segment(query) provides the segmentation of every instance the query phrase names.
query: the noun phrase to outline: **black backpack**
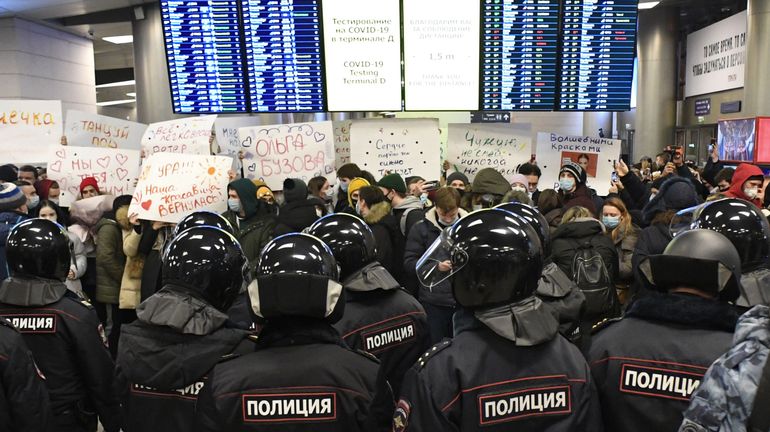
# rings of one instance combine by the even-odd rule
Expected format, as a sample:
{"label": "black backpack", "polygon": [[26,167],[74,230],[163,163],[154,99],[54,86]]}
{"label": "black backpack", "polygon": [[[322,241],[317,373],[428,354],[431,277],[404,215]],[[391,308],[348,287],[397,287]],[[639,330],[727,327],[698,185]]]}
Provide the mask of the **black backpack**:
{"label": "black backpack", "polygon": [[572,266],[572,279],[584,294],[586,299],[585,303],[584,320],[596,323],[604,319],[618,316],[620,311],[620,305],[616,290],[608,271],[603,258],[588,240],[577,247]]}

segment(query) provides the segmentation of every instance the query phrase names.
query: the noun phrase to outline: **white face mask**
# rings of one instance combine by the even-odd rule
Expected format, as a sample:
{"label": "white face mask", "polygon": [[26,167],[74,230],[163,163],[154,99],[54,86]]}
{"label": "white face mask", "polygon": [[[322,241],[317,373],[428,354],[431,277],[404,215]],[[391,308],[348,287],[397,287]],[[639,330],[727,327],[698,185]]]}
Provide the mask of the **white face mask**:
{"label": "white face mask", "polygon": [[483,208],[482,205],[483,204],[473,204],[472,207],[473,211],[481,210]]}
{"label": "white face mask", "polygon": [[755,199],[758,196],[759,190],[758,188],[744,188],[743,191],[746,196],[751,199]]}
{"label": "white face mask", "polygon": [[516,187],[512,187],[512,191],[522,192],[526,193],[528,192],[527,188],[519,186],[514,186]]}

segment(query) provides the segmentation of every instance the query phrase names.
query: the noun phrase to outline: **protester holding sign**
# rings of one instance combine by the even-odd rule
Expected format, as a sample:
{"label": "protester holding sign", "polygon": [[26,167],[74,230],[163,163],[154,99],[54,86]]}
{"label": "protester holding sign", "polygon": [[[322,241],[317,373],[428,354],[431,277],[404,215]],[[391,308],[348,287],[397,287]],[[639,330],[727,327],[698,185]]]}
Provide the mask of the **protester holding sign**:
{"label": "protester holding sign", "polygon": [[581,206],[589,210],[592,214],[596,215],[596,208],[589,190],[585,185],[586,179],[586,173],[582,166],[573,162],[569,162],[561,168],[559,175],[559,185],[564,205],[564,210],[577,206]]}

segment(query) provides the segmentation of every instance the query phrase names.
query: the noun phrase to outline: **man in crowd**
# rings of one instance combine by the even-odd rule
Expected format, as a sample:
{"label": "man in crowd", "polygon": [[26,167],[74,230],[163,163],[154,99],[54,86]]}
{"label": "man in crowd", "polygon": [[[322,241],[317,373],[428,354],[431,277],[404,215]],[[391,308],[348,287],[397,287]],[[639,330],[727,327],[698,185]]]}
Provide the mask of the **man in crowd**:
{"label": "man in crowd", "polygon": [[8,267],[6,261],[6,252],[5,254],[6,241],[13,227],[20,222],[28,218],[27,200],[23,192],[12,182],[0,183],[0,281],[8,277]]}

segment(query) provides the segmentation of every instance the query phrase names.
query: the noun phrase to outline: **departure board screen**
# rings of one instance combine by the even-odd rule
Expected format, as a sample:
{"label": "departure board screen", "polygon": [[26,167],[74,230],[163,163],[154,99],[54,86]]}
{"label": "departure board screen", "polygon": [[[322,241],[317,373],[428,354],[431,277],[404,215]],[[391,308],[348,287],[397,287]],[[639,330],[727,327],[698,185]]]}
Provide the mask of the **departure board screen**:
{"label": "departure board screen", "polygon": [[241,0],[242,4],[243,27],[245,34],[248,83],[252,112],[289,112],[314,111],[325,111],[322,68],[322,40],[320,18],[320,0],[263,0],[259,1]]}
{"label": "departure board screen", "polygon": [[554,110],[556,98],[557,64],[559,29],[559,0],[484,0],[482,22],[482,97],[481,106],[483,110]]}
{"label": "departure board screen", "polygon": [[239,38],[237,0],[163,0],[161,4],[162,19],[172,98],[172,105],[175,113],[211,113],[246,112],[247,108]]}
{"label": "departure board screen", "polygon": [[559,106],[560,110],[601,111],[624,111],[630,109],[630,102],[636,39],[637,7],[637,0],[564,0],[561,88]]}

